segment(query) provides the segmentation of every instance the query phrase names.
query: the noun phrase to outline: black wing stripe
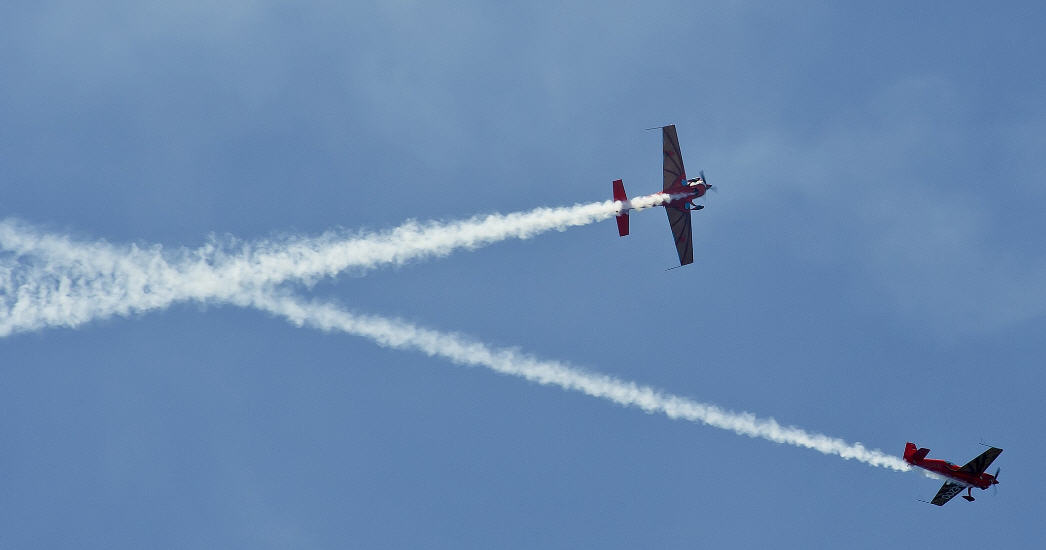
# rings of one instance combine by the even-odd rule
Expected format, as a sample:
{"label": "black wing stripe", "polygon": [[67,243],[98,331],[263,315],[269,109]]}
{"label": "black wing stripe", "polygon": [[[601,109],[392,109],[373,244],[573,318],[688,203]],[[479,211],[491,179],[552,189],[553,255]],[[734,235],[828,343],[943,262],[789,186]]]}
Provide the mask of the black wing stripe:
{"label": "black wing stripe", "polygon": [[1002,449],[991,447],[980,455],[969,462],[960,469],[962,471],[975,474],[982,474],[1002,451]]}
{"label": "black wing stripe", "polygon": [[944,483],[932,501],[931,504],[942,506],[963,490],[963,486],[949,481]]}
{"label": "black wing stripe", "polygon": [[681,180],[685,177],[685,173],[676,131],[674,124],[663,127],[663,190],[667,190],[674,187],[681,185]]}
{"label": "black wing stripe", "polygon": [[691,214],[689,210],[681,210],[670,205],[666,205],[666,210],[670,224],[680,263],[680,265],[686,265],[693,262],[693,253]]}

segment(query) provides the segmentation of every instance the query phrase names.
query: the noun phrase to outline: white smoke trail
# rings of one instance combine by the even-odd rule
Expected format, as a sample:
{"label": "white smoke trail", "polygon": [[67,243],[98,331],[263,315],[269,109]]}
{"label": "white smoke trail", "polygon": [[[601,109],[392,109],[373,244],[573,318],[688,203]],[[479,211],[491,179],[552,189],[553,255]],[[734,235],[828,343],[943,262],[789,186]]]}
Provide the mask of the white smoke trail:
{"label": "white smoke trail", "polygon": [[52,326],[74,327],[95,319],[161,309],[182,300],[221,301],[242,289],[266,287],[289,281],[311,283],[351,268],[369,269],[384,265],[400,265],[415,259],[444,256],[460,249],[473,249],[511,238],[526,239],[551,230],[562,230],[611,218],[625,210],[643,210],[679,197],[655,193],[625,201],[608,201],[555,208],[539,208],[526,212],[478,216],[464,221],[419,223],[411,220],[389,231],[350,235],[331,233],[312,238],[296,237],[281,241],[210,243],[198,249],[165,251],[161,246],[115,246],[104,242],[88,243],[76,242],[67,237],[42,233],[10,220],[0,221],[0,336]]}
{"label": "white smoke trail", "polygon": [[759,418],[748,412],[733,412],[606,375],[588,372],[559,362],[541,360],[506,349],[495,349],[461,336],[421,328],[404,322],[372,316],[355,315],[328,304],[309,303],[286,296],[263,292],[240,294],[234,301],[240,305],[251,306],[281,316],[298,325],[305,325],[327,331],[335,330],[371,339],[380,345],[398,349],[412,349],[462,365],[479,366],[541,384],[557,386],[565,390],[576,391],[625,406],[636,407],[648,413],[659,413],[673,419],[681,419],[731,431],[738,434],[806,448],[879,467],[906,472],[911,468],[899,457],[868,449],[859,443],[849,443],[844,440],[806,431],[793,426],[782,426],[771,418]]}
{"label": "white smoke trail", "polygon": [[[0,223],[0,255],[0,285],[4,308],[0,312],[0,335],[47,326],[75,326],[94,318],[135,313],[166,307],[175,300],[210,300],[256,307],[301,324],[363,336],[389,347],[417,350],[464,365],[477,365],[542,384],[554,385],[643,410],[732,431],[739,434],[807,448],[880,467],[904,471],[909,467],[899,458],[838,439],[792,427],[746,413],[733,412],[604,375],[591,373],[558,362],[543,361],[509,350],[496,350],[469,339],[378,317],[353,315],[329,305],[311,304],[272,293],[275,284],[294,278],[305,279],[354,266],[371,267],[384,263],[401,263],[413,257],[447,254],[456,248],[480,246],[504,238],[525,238],[543,230],[562,228],[611,217],[623,207],[620,203],[602,203],[562,209],[550,209],[422,227],[408,225],[384,234],[363,235],[354,239],[298,241],[277,246],[243,247],[234,255],[214,245],[165,255],[160,247],[144,248],[133,246],[122,249],[104,243],[80,244],[62,237],[32,233],[9,222]],[[435,240],[430,246],[410,244],[420,234]]]}

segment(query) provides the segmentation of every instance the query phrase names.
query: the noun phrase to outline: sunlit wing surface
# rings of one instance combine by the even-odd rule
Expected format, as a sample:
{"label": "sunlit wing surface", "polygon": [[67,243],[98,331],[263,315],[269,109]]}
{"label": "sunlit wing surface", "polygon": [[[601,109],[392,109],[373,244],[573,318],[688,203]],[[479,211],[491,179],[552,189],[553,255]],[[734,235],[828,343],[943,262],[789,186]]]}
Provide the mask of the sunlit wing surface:
{"label": "sunlit wing surface", "polygon": [[663,190],[667,191],[671,188],[679,187],[683,185],[686,178],[678,139],[675,126],[671,125],[662,128],[663,132]]}
{"label": "sunlit wing surface", "polygon": [[941,488],[931,502],[931,504],[942,506],[965,488],[962,485],[948,481],[944,483]]}
{"label": "sunlit wing surface", "polygon": [[960,469],[960,471],[966,472],[978,475],[984,472],[988,467],[1002,451],[1002,449],[991,447],[980,455],[969,462]]}
{"label": "sunlit wing surface", "polygon": [[689,210],[680,210],[670,205],[666,205],[665,209],[667,213],[681,266],[693,263],[693,249],[691,219],[691,214]]}

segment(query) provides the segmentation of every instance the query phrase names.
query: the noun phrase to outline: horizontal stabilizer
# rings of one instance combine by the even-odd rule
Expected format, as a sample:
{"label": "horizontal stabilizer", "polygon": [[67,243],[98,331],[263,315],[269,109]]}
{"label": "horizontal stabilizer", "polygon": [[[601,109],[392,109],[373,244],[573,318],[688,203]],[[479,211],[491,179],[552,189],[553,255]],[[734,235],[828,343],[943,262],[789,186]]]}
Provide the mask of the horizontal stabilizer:
{"label": "horizontal stabilizer", "polygon": [[627,212],[622,214],[618,215],[616,219],[619,231],[619,236],[627,236],[629,233],[629,220]]}
{"label": "horizontal stabilizer", "polygon": [[918,462],[923,460],[931,450],[927,448],[919,448],[913,443],[907,442],[904,454],[904,459],[909,462]]}
{"label": "horizontal stabilizer", "polygon": [[[629,234],[629,223],[627,210],[622,212],[623,213],[617,215],[616,219],[620,236],[625,236]],[[615,180],[613,183],[613,197],[614,201],[619,201],[623,202],[628,200],[624,189],[622,180]]]}

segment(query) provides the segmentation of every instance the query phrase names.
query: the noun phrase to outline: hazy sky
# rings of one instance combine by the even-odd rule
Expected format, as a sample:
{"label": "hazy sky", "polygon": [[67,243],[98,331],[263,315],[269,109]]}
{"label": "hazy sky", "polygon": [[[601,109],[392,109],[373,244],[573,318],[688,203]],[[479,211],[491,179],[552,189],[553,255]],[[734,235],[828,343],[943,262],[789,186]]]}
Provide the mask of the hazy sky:
{"label": "hazy sky", "polygon": [[[0,548],[354,548],[1033,547],[1044,540],[1043,407],[1046,312],[1045,196],[1046,72],[1040,3],[883,2],[857,7],[805,1],[772,8],[755,2],[531,3],[514,7],[484,2],[285,2],[181,2],[12,2],[0,9],[0,222],[71,239],[175,257],[210,243],[250,243],[389,230],[409,220],[449,220],[609,199],[612,179],[622,178],[631,196],[660,188],[660,134],[643,128],[675,123],[689,173],[702,169],[719,190],[694,217],[695,264],[678,270],[665,214],[658,209],[633,214],[630,237],[619,238],[613,220],[369,270],[357,268],[307,284],[289,281],[279,291],[363,315],[381,316],[617,378],[899,455],[909,440],[961,465],[991,444],[1003,448],[998,495],[928,507],[941,482],[655,414],[353,336],[296,326],[271,313],[209,299],[96,319],[72,328],[25,329],[0,339]],[[12,250],[0,252],[5,304],[23,281]]]}

